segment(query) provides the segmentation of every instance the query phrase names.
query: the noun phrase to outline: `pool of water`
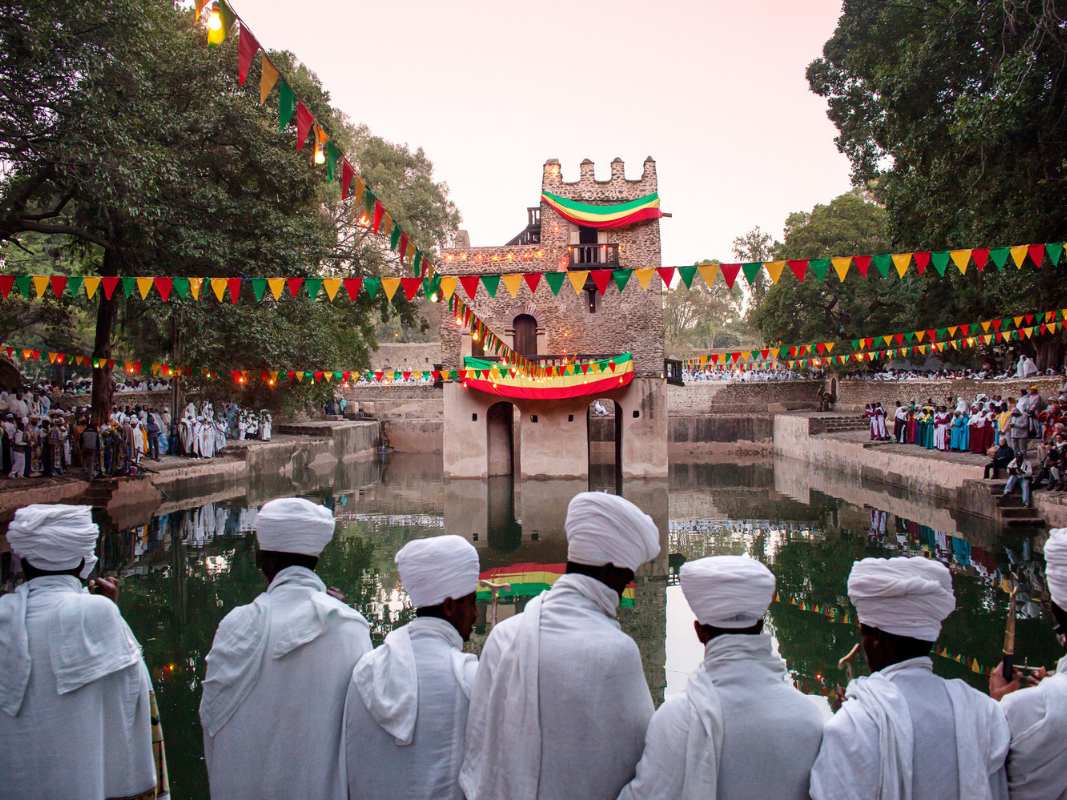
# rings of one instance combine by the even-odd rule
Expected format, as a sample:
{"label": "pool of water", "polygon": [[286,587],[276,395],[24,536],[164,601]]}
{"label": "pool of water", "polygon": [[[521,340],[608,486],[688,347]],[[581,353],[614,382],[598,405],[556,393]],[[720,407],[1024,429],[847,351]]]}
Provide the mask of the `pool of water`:
{"label": "pool of water", "polygon": [[[984,687],[989,668],[999,660],[1008,601],[1006,585],[1012,578],[1019,580],[1017,654],[1033,663],[1052,664],[1059,654],[1037,598],[1044,584],[1038,534],[998,530],[961,512],[812,470],[809,466],[787,461],[672,464],[669,480],[626,484],[624,493],[652,515],[662,531],[662,554],[626,593],[619,620],[640,647],[648,682],[657,701],[681,690],[703,655],[676,577],[682,562],[707,555],[747,553],[765,562],[777,575],[778,595],[766,622],[799,687],[835,704],[849,676],[836,663],[857,641],[857,623],[844,591],[851,562],[867,555],[912,554],[938,558],[954,571],[958,609],[947,621],[935,660],[936,672]],[[464,535],[479,549],[484,577],[509,585],[493,599],[489,591],[480,592],[478,624],[469,649],[477,653],[494,622],[514,614],[555,579],[565,560],[564,514],[568,499],[588,485],[574,482],[448,482],[426,458],[352,464],[322,477],[303,476],[299,491],[334,508],[339,532],[322,556],[319,571],[327,584],[340,589],[369,620],[375,642],[411,618],[392,557],[407,540],[449,532]],[[257,506],[287,489],[273,481],[208,498],[171,499],[155,510],[104,522],[102,568],[122,576],[121,609],[141,643],[156,685],[175,798],[208,796],[197,710],[206,657],[218,622],[234,606],[250,602],[265,586],[255,567],[252,530]],[[610,481],[610,469],[592,482]]]}

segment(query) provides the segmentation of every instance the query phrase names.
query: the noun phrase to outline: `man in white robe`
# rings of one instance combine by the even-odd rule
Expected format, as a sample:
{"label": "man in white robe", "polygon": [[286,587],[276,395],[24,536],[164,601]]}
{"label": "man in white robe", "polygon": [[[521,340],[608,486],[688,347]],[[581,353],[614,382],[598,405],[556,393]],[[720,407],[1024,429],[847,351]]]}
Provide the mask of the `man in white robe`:
{"label": "man in white robe", "polygon": [[345,800],[347,793],[343,762],[342,721],[348,684],[354,664],[371,648],[367,622],[359,613],[328,594],[324,583],[313,571],[323,548],[334,536],[334,519],[328,509],[301,499],[284,499],[267,502],[256,516],[257,563],[268,579],[268,587],[253,603],[233,609],[221,622],[208,657],[200,713],[204,736],[204,747],[212,800],[290,800],[294,798]]}
{"label": "man in white robe", "polygon": [[578,494],[569,504],[565,526],[568,545],[566,573],[546,592],[530,601],[523,612],[495,626],[483,649],[471,699],[460,784],[468,800],[529,800],[533,798],[613,798],[633,778],[653,706],[636,643],[621,630],[616,617],[621,595],[639,567],[659,555],[659,533],[652,519],[627,500],[605,493]]}
{"label": "man in white robe", "polygon": [[[1042,800],[1067,798],[1067,655],[1059,660],[1054,675],[1046,677],[1043,669],[1035,678],[1041,682],[1031,688],[1022,688],[1022,677],[1018,672],[1010,683],[1004,680],[1001,664],[995,668],[990,679],[990,694],[1001,699],[1012,737],[1007,767],[1011,800]],[[1061,648],[1067,644],[1063,633],[1067,630],[1067,529],[1052,529],[1045,545],[1046,579],[1051,598],[1051,611]]]}
{"label": "man in white robe", "polygon": [[763,632],[763,618],[776,592],[774,575],[759,561],[742,556],[717,556],[686,563],[679,572],[682,592],[697,618],[694,625],[697,637],[705,646],[705,660],[690,680],[685,694],[672,697],[655,712],[646,734],[645,748],[635,777],[619,796],[621,800],[764,800],[807,800],[811,767],[817,755],[828,710],[820,711],[817,698],[807,697],[793,687],[785,662],[774,652],[771,636]]}
{"label": "man in white robe", "polygon": [[0,597],[0,798],[156,798],[156,774],[152,743],[149,677],[139,645],[116,606],[117,585],[103,578],[91,583],[101,594],[89,594],[81,584],[96,564],[94,550],[99,533],[88,506],[31,505],[18,509],[6,535],[14,553],[21,557],[26,581],[13,593]]}
{"label": "man in white robe", "polygon": [[933,674],[930,653],[940,633],[941,623],[955,608],[950,572],[936,560],[916,558],[867,559],[854,563],[847,588],[861,624],[861,644],[873,674],[851,681],[846,690],[846,701],[824,730],[823,741],[811,775],[812,800],[842,800],[876,798],[883,800],[944,800],[950,798],[981,800],[1007,798],[1007,781],[1004,767],[1010,735],[1000,704],[960,680],[945,680]]}
{"label": "man in white robe", "polygon": [[458,784],[471,688],[477,667],[477,657],[462,653],[463,642],[468,641],[477,615],[476,594],[480,560],[474,547],[460,536],[446,535],[410,541],[394,557],[401,582],[416,609],[416,620],[389,633],[383,645],[361,658],[351,675],[344,722],[349,800],[464,800]]}

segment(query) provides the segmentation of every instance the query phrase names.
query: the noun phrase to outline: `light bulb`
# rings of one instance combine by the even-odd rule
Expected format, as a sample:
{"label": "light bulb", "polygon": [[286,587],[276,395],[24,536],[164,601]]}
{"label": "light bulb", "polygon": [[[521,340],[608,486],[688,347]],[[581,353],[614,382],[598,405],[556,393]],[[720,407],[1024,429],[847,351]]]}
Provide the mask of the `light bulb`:
{"label": "light bulb", "polygon": [[221,30],[223,25],[221,15],[215,7],[209,15],[207,26],[209,31],[217,31]]}
{"label": "light bulb", "polygon": [[324,164],[326,159],[324,152],[321,148],[316,148],[315,152],[314,161],[316,165],[320,165]]}
{"label": "light bulb", "polygon": [[438,296],[436,292],[435,292],[431,294],[430,299],[429,297],[430,302],[434,303],[438,302]]}

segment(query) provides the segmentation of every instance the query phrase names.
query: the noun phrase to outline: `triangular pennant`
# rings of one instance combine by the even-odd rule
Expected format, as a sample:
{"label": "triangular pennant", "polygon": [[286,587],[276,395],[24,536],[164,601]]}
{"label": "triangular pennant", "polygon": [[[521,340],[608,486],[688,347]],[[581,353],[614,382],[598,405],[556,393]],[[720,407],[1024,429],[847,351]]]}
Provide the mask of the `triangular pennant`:
{"label": "triangular pennant", "polygon": [[310,300],[316,300],[323,284],[323,278],[307,278],[304,283],[304,289],[307,296]]}
{"label": "triangular pennant", "polygon": [[278,71],[265,55],[261,59],[261,74],[259,86],[260,101],[260,105],[264,104],[278,80],[279,75]]}
{"label": "triangular pennant", "polygon": [[[761,273],[763,268],[763,262],[749,262],[740,265],[741,270],[750,286],[753,285]],[[736,275],[736,270],[737,264],[729,264],[724,266],[729,268]]]}
{"label": "triangular pennant", "polygon": [[512,298],[516,297],[522,283],[522,273],[509,273],[500,277],[506,289]]}
{"label": "triangular pennant", "polygon": [[179,276],[173,278],[173,285],[174,291],[180,299],[184,300],[188,299],[190,291],[190,281],[187,277]]}
{"label": "triangular pennant", "polygon": [[47,290],[49,285],[49,276],[45,275],[34,275],[32,278],[32,282],[38,298],[43,297]]}
{"label": "triangular pennant", "polygon": [[677,271],[687,289],[691,288],[692,282],[696,273],[697,267],[695,266],[678,267]]}
{"label": "triangular pennant", "polygon": [[1041,268],[1045,254],[1045,248],[1043,244],[1030,244],[1027,251],[1031,261],[1035,268]]}
{"label": "triangular pennant", "polygon": [[500,275],[483,275],[481,278],[481,282],[487,293],[490,298],[495,298],[501,277]]}
{"label": "triangular pennant", "polygon": [[823,258],[825,259],[813,259],[809,260],[809,268],[815,275],[818,281],[825,281],[830,267],[830,259]]}
{"label": "triangular pennant", "polygon": [[1028,249],[1028,245],[1018,245],[1010,248],[1011,257],[1017,268],[1021,268],[1026,259]]}
{"label": "triangular pennant", "polygon": [[413,300],[418,293],[422,285],[422,279],[417,277],[406,277],[401,279],[401,283],[405,297],[409,302]]}
{"label": "triangular pennant", "polygon": [[580,295],[584,287],[589,274],[588,270],[579,270],[577,271],[571,271],[567,272],[567,276],[576,294]]}
{"label": "triangular pennant", "polygon": [[344,278],[342,283],[349,298],[352,303],[356,301],[363,285],[363,279],[359,277]]}
{"label": "triangular pennant", "polygon": [[670,288],[674,277],[675,269],[674,267],[657,267],[656,271],[660,276],[663,283],[666,288]]}
{"label": "triangular pennant", "polygon": [[77,298],[81,290],[84,279],[82,276],[73,276],[65,278],[66,284],[66,290],[72,298]]}
{"label": "triangular pennant", "polygon": [[785,261],[779,260],[766,262],[764,264],[772,285],[776,285],[779,281],[786,263]]}
{"label": "triangular pennant", "polygon": [[990,253],[989,248],[973,248],[971,252],[971,257],[975,265],[979,272],[984,271],[988,261]]}
{"label": "triangular pennant", "polygon": [[852,263],[852,257],[835,257],[831,259],[831,263],[838,277],[840,282],[844,282],[846,276]]}
{"label": "triangular pennant", "polygon": [[[655,273],[654,268],[641,268],[634,270],[634,272],[640,286],[644,290],[648,290],[652,278]],[[558,292],[558,288],[554,291]]]}
{"label": "triangular pennant", "polygon": [[67,276],[57,275],[52,275],[49,280],[50,286],[55,297],[61,298],[65,292],[68,280]]}
{"label": "triangular pennant", "polygon": [[934,267],[938,274],[943,277],[947,268],[950,258],[948,251],[935,251],[931,253],[931,260]]}
{"label": "triangular pennant", "polygon": [[257,302],[261,302],[267,288],[267,279],[262,277],[253,277],[251,281],[254,297]]}
{"label": "triangular pennant", "polygon": [[146,300],[153,285],[153,278],[149,277],[136,277],[136,283],[138,291],[142,300]]}
{"label": "triangular pennant", "polygon": [[531,294],[531,295],[535,294],[541,279],[542,272],[531,272],[529,273],[523,273],[523,278]]}
{"label": "triangular pennant", "polygon": [[860,256],[854,256],[853,261],[858,272],[865,278],[868,276],[869,269],[872,259],[871,255],[862,255]]}
{"label": "triangular pennant", "polygon": [[[458,282],[456,277],[452,276],[442,276],[439,284],[443,299],[446,303],[450,300],[454,292]],[[540,275],[540,273],[536,273],[535,274]]]}
{"label": "triangular pennant", "polygon": [[399,288],[401,284],[401,279],[394,277],[383,277],[381,280],[381,284],[387,300],[391,301]]}
{"label": "triangular pennant", "polygon": [[1045,246],[1049,261],[1052,266],[1056,266],[1059,264],[1064,248],[1063,243],[1047,243]]}
{"label": "triangular pennant", "polygon": [[296,104],[297,133],[296,150],[299,151],[303,150],[308,136],[315,121],[314,117],[310,111],[302,101],[298,100]]}
{"label": "triangular pennant", "polygon": [[225,294],[227,283],[225,278],[211,278],[209,282],[212,290],[218,302],[222,302]]}
{"label": "triangular pennant", "polygon": [[908,269],[912,258],[912,253],[908,252],[909,253],[896,253],[891,256],[893,265],[897,272],[899,278],[902,280]]}
{"label": "triangular pennant", "polygon": [[791,271],[798,282],[805,282],[808,265],[808,259],[799,259],[797,260],[788,260],[787,263]]}
{"label": "triangular pennant", "polygon": [[135,296],[137,290],[136,281],[133,276],[123,276],[121,279],[124,295],[128,299]]}
{"label": "triangular pennant", "polygon": [[989,254],[991,259],[998,270],[1002,270],[1006,266],[1010,251],[1008,247],[1001,247],[991,249]]}
{"label": "triangular pennant", "polygon": [[286,279],[279,277],[266,278],[267,285],[272,295],[276,301],[280,300],[282,294],[286,285]]}
{"label": "triangular pennant", "polygon": [[247,79],[247,75],[251,62],[261,47],[244,22],[240,21],[239,27],[238,56],[238,82],[242,87]]}
{"label": "triangular pennant", "polygon": [[111,300],[118,285],[120,280],[117,276],[103,276],[101,279],[105,300]]}
{"label": "triangular pennant", "polygon": [[295,299],[299,297],[305,279],[301,277],[293,277],[285,280],[286,285],[292,298]]}
{"label": "triangular pennant", "polygon": [[363,290],[370,299],[374,299],[377,295],[381,287],[381,279],[374,277],[367,277],[362,280],[362,286]]}
{"label": "triangular pennant", "polygon": [[554,296],[558,295],[563,283],[567,276],[567,273],[555,271],[556,272],[548,272],[544,275],[546,283],[548,284]]}
{"label": "triangular pennant", "polygon": [[958,249],[950,251],[950,257],[959,270],[961,274],[965,274],[970,263],[972,250],[968,249]]}
{"label": "triangular pennant", "polygon": [[882,278],[887,278],[888,276],[891,265],[891,260],[890,255],[886,253],[874,255],[872,261],[877,271]]}
{"label": "triangular pennant", "polygon": [[324,278],[322,284],[330,302],[333,302],[341,286],[341,279],[337,278]]}
{"label": "triangular pennant", "polygon": [[[85,291],[86,297],[91,300],[94,296],[101,282],[101,278],[96,276],[86,276],[83,282],[83,286]],[[4,296],[6,300],[6,294]]]}
{"label": "triangular pennant", "polygon": [[619,292],[622,293],[630,280],[633,270],[629,269],[617,269],[612,272],[613,280]]}
{"label": "triangular pennant", "polygon": [[465,275],[458,278],[468,298],[472,300],[475,299],[480,281],[478,275]]}
{"label": "triangular pennant", "polygon": [[736,263],[729,264],[722,264],[720,267],[720,271],[729,289],[732,289],[740,271],[741,265]]}

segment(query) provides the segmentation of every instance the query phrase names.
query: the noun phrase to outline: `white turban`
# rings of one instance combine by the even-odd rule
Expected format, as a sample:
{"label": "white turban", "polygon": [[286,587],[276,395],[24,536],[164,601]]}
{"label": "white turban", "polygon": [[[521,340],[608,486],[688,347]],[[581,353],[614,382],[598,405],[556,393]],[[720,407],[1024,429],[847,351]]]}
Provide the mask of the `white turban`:
{"label": "white turban", "polygon": [[7,539],[13,551],[20,557],[25,559],[35,568],[48,571],[63,571],[75,568],[84,560],[81,577],[87,578],[97,562],[95,554],[95,545],[99,536],[99,527],[91,520],[91,506],[79,506],[56,504],[32,504],[16,510],[14,517],[7,530]]}
{"label": "white turban", "polygon": [[704,558],[684,564],[680,570],[680,584],[686,600],[700,623],[720,628],[736,629],[753,627],[762,618],[773,599],[775,588],[775,578],[768,568],[757,560],[748,557],[728,555]]}
{"label": "white turban", "polygon": [[612,565],[636,571],[643,564],[656,558],[660,550],[658,529],[652,519],[631,502],[621,497],[601,492],[583,492],[573,498],[568,507],[565,527],[568,544],[568,561],[592,566]]}
{"label": "white turban", "polygon": [[860,622],[888,633],[933,642],[939,637],[942,621],[956,608],[950,573],[944,565],[935,560],[918,557],[898,557],[889,559],[867,558],[854,563],[848,582],[848,595],[856,609]]}
{"label": "white turban", "polygon": [[270,501],[262,506],[256,517],[256,534],[260,548],[264,550],[313,556],[317,557],[333,537],[335,526],[333,515],[328,508],[300,498],[285,498]]}
{"label": "white turban", "polygon": [[1049,537],[1044,546],[1044,554],[1046,565],[1046,581],[1053,602],[1063,610],[1067,610],[1067,528],[1050,529]]}
{"label": "white turban", "polygon": [[410,541],[396,554],[395,559],[401,581],[416,608],[435,606],[449,598],[458,599],[476,591],[479,573],[479,557],[474,547],[465,539],[456,535],[443,535]]}

